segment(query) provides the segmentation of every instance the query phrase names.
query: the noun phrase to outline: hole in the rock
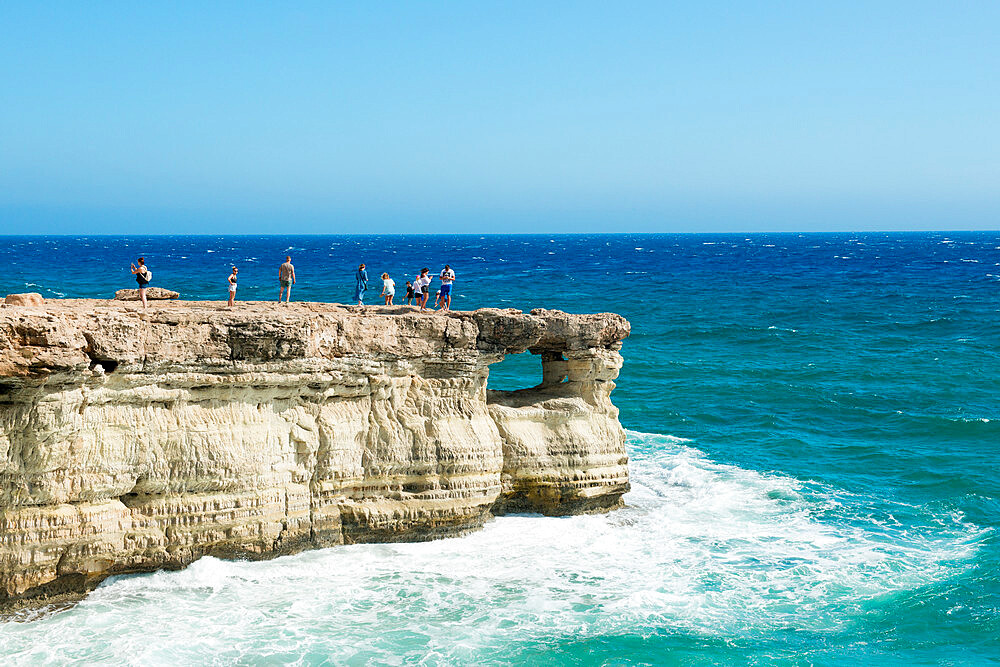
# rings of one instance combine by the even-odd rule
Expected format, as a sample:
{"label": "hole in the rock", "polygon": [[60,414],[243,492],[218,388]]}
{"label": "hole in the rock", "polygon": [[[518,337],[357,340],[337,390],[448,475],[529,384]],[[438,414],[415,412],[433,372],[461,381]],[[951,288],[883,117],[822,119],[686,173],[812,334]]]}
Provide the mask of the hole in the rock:
{"label": "hole in the rock", "polygon": [[513,391],[537,386],[542,380],[541,358],[537,355],[528,353],[509,354],[501,361],[490,365],[489,369],[488,390]]}
{"label": "hole in the rock", "polygon": [[90,370],[95,370],[99,368],[106,374],[114,372],[117,368],[120,362],[113,360],[102,360],[94,359],[90,365]]}
{"label": "hole in the rock", "polygon": [[135,486],[130,491],[125,493],[118,497],[118,500],[124,504],[127,507],[131,508],[138,507],[144,496],[138,491],[141,480],[137,480]]}

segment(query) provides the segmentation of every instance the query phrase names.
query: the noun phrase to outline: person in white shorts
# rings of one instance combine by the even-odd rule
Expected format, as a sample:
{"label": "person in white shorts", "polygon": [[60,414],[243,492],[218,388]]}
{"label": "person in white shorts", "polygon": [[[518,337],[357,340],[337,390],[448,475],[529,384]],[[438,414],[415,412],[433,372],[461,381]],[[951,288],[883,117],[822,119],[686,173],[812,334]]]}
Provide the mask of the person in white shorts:
{"label": "person in white shorts", "polygon": [[395,284],[394,280],[390,278],[388,273],[384,272],[381,276],[383,280],[383,286],[382,295],[385,300],[385,305],[393,305],[393,300],[395,288]]}
{"label": "person in white shorts", "polygon": [[231,274],[228,277],[229,286],[228,287],[229,294],[228,307],[230,308],[234,306],[237,289],[237,283],[238,271],[237,267],[233,266]]}

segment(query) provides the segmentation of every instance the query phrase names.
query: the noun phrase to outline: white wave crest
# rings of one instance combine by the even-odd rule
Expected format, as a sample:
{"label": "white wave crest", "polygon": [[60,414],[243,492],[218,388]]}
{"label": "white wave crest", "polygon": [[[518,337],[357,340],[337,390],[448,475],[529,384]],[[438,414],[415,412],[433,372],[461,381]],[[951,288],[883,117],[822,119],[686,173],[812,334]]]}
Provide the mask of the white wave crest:
{"label": "white wave crest", "polygon": [[56,663],[71,659],[119,664],[192,664],[211,654],[216,662],[387,662],[416,661],[466,663],[495,655],[513,638],[525,642],[667,630],[735,639],[783,630],[832,631],[855,623],[866,605],[890,593],[914,589],[956,575],[975,553],[983,531],[950,514],[937,516],[925,526],[903,525],[890,513],[872,513],[866,499],[780,474],[758,472],[715,462],[684,438],[628,432],[633,486],[625,509],[607,514],[559,518],[528,516],[501,517],[470,537],[425,543],[344,546],[258,563],[228,562],[206,557],[183,571],[112,579],[74,608],[33,622],[0,626],[0,654],[18,663]]}

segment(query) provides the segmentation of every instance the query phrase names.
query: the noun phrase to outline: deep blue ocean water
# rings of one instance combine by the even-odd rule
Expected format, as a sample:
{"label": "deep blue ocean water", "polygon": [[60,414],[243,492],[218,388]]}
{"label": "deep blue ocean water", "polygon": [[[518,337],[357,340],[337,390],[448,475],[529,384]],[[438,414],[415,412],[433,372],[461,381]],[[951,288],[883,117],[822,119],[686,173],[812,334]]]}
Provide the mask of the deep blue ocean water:
{"label": "deep blue ocean water", "polygon": [[[468,538],[409,545],[356,545],[252,564],[204,559],[185,571],[110,579],[81,605],[32,622],[0,624],[0,655],[15,663],[201,664],[363,663],[378,664],[985,664],[1000,660],[1000,233],[515,236],[0,237],[0,293],[37,291],[48,297],[105,297],[134,283],[127,266],[141,253],[154,273],[153,284],[179,291],[184,298],[224,300],[230,265],[240,266],[240,299],[275,299],[277,266],[291,253],[299,278],[292,299],[351,302],[356,264],[366,261],[372,283],[367,302],[376,303],[381,271],[389,271],[400,287],[424,265],[437,274],[446,261],[457,271],[454,307],[557,308],[572,312],[616,311],[630,318],[634,332],[623,348],[626,363],[613,397],[629,434],[633,487],[626,509],[606,515],[564,518],[504,517]],[[494,367],[490,384],[507,388],[534,385],[541,375],[539,360],[522,354]]]}

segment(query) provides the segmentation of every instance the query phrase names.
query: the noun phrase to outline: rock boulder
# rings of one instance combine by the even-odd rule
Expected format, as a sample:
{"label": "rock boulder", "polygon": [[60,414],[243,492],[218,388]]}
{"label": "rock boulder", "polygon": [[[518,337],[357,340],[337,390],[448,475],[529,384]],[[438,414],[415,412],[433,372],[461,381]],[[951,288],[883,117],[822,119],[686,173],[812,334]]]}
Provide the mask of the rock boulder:
{"label": "rock boulder", "polygon": [[7,305],[22,306],[40,306],[44,304],[44,299],[40,293],[19,293],[17,294],[10,294],[6,296],[4,302]]}

